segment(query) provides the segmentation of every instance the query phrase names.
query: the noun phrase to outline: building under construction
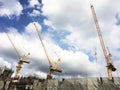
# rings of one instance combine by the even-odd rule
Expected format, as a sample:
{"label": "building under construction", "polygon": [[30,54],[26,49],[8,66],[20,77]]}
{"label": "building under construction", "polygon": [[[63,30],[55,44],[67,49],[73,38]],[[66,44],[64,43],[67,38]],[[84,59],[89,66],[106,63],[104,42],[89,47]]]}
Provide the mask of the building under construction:
{"label": "building under construction", "polygon": [[12,79],[11,75],[13,74],[13,70],[6,68],[8,67],[0,68],[0,90],[120,90],[120,78],[118,77],[114,77],[112,76],[112,72],[116,71],[116,69],[112,62],[112,57],[111,53],[108,52],[104,43],[99,25],[95,11],[93,5],[91,5],[92,14],[93,16],[96,27],[98,34],[98,35],[101,45],[105,58],[106,62],[106,66],[108,77],[101,77],[87,78],[89,77],[83,78],[79,78],[65,79],[59,80],[53,79],[52,74],[53,76],[54,72],[62,72],[62,69],[59,69],[55,67],[59,64],[60,60],[60,58],[53,64],[51,61],[49,54],[48,54],[46,49],[39,32],[38,31],[37,25],[34,23],[35,28],[39,37],[39,38],[44,50],[49,63],[50,67],[47,77],[47,79],[42,79],[35,77],[19,77],[19,71],[21,70],[23,62],[24,63],[30,63],[30,61],[26,61],[26,57],[30,54],[29,53],[24,55],[23,57],[20,55],[14,44],[4,28],[4,30],[6,33],[10,41],[18,56],[19,60],[17,67],[16,65],[16,70],[15,75]]}
{"label": "building under construction", "polygon": [[0,71],[0,90],[120,90],[120,79],[119,77],[115,77],[110,80],[106,77],[102,78],[103,77],[97,78],[98,77],[92,78],[80,78],[66,79],[62,79],[62,81],[61,81],[54,79],[41,79],[34,77],[26,77],[16,78],[18,79],[14,78],[11,78],[11,76],[13,72],[12,70],[5,67],[6,68],[1,68]]}

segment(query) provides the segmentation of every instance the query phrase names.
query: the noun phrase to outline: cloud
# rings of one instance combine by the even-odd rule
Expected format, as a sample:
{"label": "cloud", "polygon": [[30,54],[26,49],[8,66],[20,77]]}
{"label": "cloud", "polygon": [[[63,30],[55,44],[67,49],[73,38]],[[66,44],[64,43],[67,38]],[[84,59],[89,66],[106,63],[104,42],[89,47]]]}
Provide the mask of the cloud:
{"label": "cloud", "polygon": [[33,10],[32,13],[29,13],[28,12],[29,16],[34,16],[32,17],[39,16],[40,16],[41,12],[40,14],[40,11],[36,10]]}
{"label": "cloud", "polygon": [[7,66],[5,67],[11,68],[11,63],[8,62],[1,57],[0,58],[0,66],[2,67]]}
{"label": "cloud", "polygon": [[9,0],[0,0],[1,5],[0,6],[0,13],[1,11],[0,16],[7,16],[5,17],[9,16],[8,17],[14,16],[12,15],[19,16],[22,12],[23,8],[21,4],[16,0],[11,0],[9,3]]}
{"label": "cloud", "polygon": [[33,7],[37,6],[40,7],[40,4],[38,0],[29,0],[29,7]]}
{"label": "cloud", "polygon": [[41,32],[41,25],[37,22],[32,22],[28,24],[25,28],[25,32],[28,34],[34,35],[32,34],[36,33],[34,29],[35,29],[34,23],[35,23],[39,31]]}
{"label": "cloud", "polygon": [[44,24],[53,28],[54,28],[52,22],[46,19],[44,19]]}
{"label": "cloud", "polygon": [[[90,16],[89,16],[90,14],[87,15],[86,13],[89,11],[89,6],[86,10],[86,8],[84,9],[83,7],[79,8],[80,6],[85,5],[86,5],[85,3],[87,2],[83,1],[75,0],[73,2],[73,0],[69,2],[69,3],[68,5],[68,0],[65,1],[61,0],[56,0],[58,1],[52,0],[49,2],[49,0],[45,0],[43,1],[43,5],[42,12],[43,10],[43,15],[47,16],[47,17],[51,22],[52,20],[52,22],[56,27],[61,28],[66,28],[68,26],[72,26],[70,25],[74,26],[73,25],[77,26],[81,23],[88,19]],[[79,17],[80,19],[77,18]]]}

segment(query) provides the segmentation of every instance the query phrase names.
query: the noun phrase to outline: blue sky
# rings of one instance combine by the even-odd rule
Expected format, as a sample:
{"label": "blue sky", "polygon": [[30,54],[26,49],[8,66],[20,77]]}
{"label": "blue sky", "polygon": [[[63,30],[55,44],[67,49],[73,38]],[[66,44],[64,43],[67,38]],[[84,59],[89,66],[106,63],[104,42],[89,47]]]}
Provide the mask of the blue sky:
{"label": "blue sky", "polygon": [[[38,10],[41,14],[42,11],[41,10],[42,4],[41,4],[41,0],[39,0],[39,4],[41,5],[36,5],[34,7],[30,6],[32,7],[26,7],[29,6],[29,1],[27,0],[19,0],[19,3],[22,5],[23,9],[20,14],[18,18],[15,14],[14,16],[14,14],[9,17],[9,15],[5,14],[5,16],[1,17],[0,18],[1,19],[0,24],[1,26],[5,25],[7,27],[11,27],[9,26],[13,27],[18,28],[19,33],[20,32],[24,30],[24,26],[25,26],[32,21],[34,20],[32,19],[36,20],[37,17],[37,21],[40,23],[42,23],[44,18],[45,18],[45,17],[41,15],[40,17],[42,17],[38,19],[39,16],[34,17],[33,15],[33,17],[29,16],[28,12],[29,13],[32,13],[33,10]],[[38,6],[41,8],[37,9],[37,7]],[[2,4],[1,7],[3,6]]]}
{"label": "blue sky", "polygon": [[[88,76],[97,76],[100,71],[102,76],[107,76],[106,71],[106,67],[105,69],[106,64],[97,34],[92,14],[90,8],[90,3],[94,5],[95,9],[101,29],[105,43],[105,45],[109,47],[109,49],[113,56],[113,62],[118,69],[120,62],[120,46],[119,48],[120,42],[120,38],[119,40],[120,34],[120,14],[119,5],[120,1],[118,0],[114,1],[110,0],[98,0],[96,1],[92,0],[88,1],[80,0],[70,0],[72,1],[66,0],[11,0],[11,2],[8,0],[0,0],[0,38],[0,65],[3,66],[5,65],[15,70],[18,60],[17,56],[6,35],[2,31],[2,27],[5,26],[9,32],[8,33],[21,55],[23,55],[28,52],[32,54],[28,57],[32,63],[28,64],[23,64],[23,67],[19,75],[35,75],[41,78],[45,78],[47,73],[48,73],[49,65],[46,57],[34,27],[33,22],[36,23],[41,34],[47,50],[52,62],[56,61],[60,56],[61,60],[59,67],[62,67],[63,73],[61,74],[55,73],[55,77],[74,77],[72,76],[81,77],[86,77],[86,72]],[[93,54],[97,50],[97,64],[95,58]],[[114,73],[114,77],[118,74]],[[55,51],[58,55],[58,56],[54,53]]]}

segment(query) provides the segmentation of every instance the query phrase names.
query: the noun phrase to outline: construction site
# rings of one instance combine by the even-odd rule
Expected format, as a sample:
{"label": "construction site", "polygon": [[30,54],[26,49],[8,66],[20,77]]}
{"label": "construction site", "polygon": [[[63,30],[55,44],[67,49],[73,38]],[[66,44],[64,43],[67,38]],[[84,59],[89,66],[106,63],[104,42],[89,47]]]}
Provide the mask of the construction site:
{"label": "construction site", "polygon": [[[107,77],[101,77],[103,76],[97,77],[93,77],[69,78],[67,79],[63,77],[62,80],[56,79],[54,77],[54,73],[56,73],[56,71],[59,75],[64,71],[61,66],[59,69],[58,65],[60,64],[61,60],[61,58],[56,54],[58,57],[58,59],[54,62],[52,61],[50,57],[53,57],[48,52],[45,44],[43,41],[41,34],[36,23],[33,23],[33,25],[35,29],[36,35],[37,35],[39,40],[40,40],[40,44],[41,44],[49,64],[49,71],[46,77],[47,77],[46,79],[42,79],[34,76],[22,77],[20,77],[20,71],[24,70],[21,68],[24,67],[23,63],[29,64],[31,63],[29,59],[28,58],[31,53],[26,53],[22,56],[18,49],[16,47],[13,41],[8,32],[7,28],[5,27],[2,28],[4,33],[6,34],[6,36],[10,42],[19,60],[17,63],[16,70],[14,71],[11,69],[6,67],[1,67],[0,70],[0,90],[120,90],[120,77],[115,77],[113,76],[113,72],[116,72],[117,68],[116,67],[112,62],[112,55],[106,47],[103,36],[102,37],[101,29],[99,25],[99,21],[97,18],[97,14],[96,14],[94,6],[91,4],[90,6],[92,17],[94,21],[94,24],[96,28],[96,33],[97,31],[99,41],[102,49],[106,65]],[[96,53],[95,51],[94,56],[97,57],[97,52]],[[14,76],[13,74],[14,72]]]}

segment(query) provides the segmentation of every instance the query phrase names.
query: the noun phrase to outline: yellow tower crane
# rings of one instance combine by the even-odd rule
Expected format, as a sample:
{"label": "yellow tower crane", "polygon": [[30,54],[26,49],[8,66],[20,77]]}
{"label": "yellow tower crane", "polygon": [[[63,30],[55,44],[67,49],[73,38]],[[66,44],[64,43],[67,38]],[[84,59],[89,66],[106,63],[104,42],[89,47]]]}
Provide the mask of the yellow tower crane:
{"label": "yellow tower crane", "polygon": [[29,59],[28,61],[27,58],[29,54],[30,56],[30,53],[28,53],[23,56],[22,57],[16,48],[10,37],[7,32],[6,28],[4,27],[3,29],[7,36],[13,47],[15,51],[16,52],[19,59],[19,61],[16,67],[16,71],[14,77],[14,78],[18,78],[19,77],[19,73],[22,67],[22,64],[25,63],[30,63]]}
{"label": "yellow tower crane", "polygon": [[56,62],[52,63],[50,58],[45,47],[44,43],[43,42],[40,34],[36,24],[34,23],[33,23],[37,32],[38,35],[43,48],[47,58],[50,66],[49,73],[47,75],[47,79],[53,79],[53,76],[54,72],[58,72],[61,73],[62,71],[62,69],[58,68],[60,69],[56,68],[58,64],[59,64],[61,59],[59,57],[58,60]]}
{"label": "yellow tower crane", "polygon": [[108,75],[108,79],[111,80],[113,76],[112,77],[112,72],[115,71],[116,71],[116,69],[112,63],[112,57],[111,53],[107,52],[103,39],[99,25],[96,14],[94,8],[93,4],[92,6],[91,4],[91,9],[94,20],[96,27],[99,38],[101,45],[104,55],[105,59],[106,59],[107,67],[106,65]]}

